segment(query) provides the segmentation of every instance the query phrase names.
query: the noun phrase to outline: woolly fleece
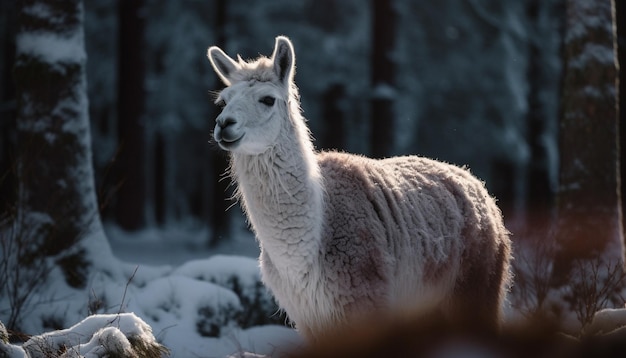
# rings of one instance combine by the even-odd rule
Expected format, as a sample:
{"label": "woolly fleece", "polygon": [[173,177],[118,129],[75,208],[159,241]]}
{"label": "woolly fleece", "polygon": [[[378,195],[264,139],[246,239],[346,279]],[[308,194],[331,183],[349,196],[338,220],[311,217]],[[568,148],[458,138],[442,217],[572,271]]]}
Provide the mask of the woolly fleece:
{"label": "woolly fleece", "polygon": [[[380,160],[339,152],[316,152],[299,106],[299,95],[293,79],[295,71],[295,56],[291,42],[286,37],[278,36],[272,57],[249,62],[233,60],[217,47],[210,47],[208,56],[217,74],[228,87],[221,92],[216,102],[223,102],[224,108],[217,120],[215,139],[225,149],[231,151],[231,174],[237,184],[239,198],[259,242],[262,279],[302,334],[310,340],[316,340],[331,328],[357,321],[360,317],[376,313],[419,310],[433,305],[458,320],[477,321],[497,326],[500,320],[503,301],[508,288],[511,245],[500,211],[482,183],[466,170],[452,165],[416,156],[398,157]],[[259,100],[269,96],[276,99],[270,106]]]}

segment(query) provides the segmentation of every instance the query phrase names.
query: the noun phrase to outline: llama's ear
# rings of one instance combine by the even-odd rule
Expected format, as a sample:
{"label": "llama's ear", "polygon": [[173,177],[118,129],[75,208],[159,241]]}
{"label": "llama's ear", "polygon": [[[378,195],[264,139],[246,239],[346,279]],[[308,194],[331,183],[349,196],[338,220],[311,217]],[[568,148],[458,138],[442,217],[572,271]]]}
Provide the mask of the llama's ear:
{"label": "llama's ear", "polygon": [[231,82],[229,78],[232,73],[237,70],[240,69],[240,65],[230,57],[223,52],[220,48],[216,46],[212,46],[207,50],[207,55],[215,71],[222,81],[226,86],[230,86]]}
{"label": "llama's ear", "polygon": [[295,71],[295,53],[291,42],[286,36],[278,36],[276,39],[275,46],[272,58],[274,70],[281,82],[287,83],[292,82]]}

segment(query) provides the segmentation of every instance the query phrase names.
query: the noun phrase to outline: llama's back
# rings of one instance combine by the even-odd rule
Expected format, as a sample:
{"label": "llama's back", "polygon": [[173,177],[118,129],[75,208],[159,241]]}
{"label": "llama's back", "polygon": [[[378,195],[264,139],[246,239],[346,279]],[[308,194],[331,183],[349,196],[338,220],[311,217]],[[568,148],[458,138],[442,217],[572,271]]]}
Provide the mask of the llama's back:
{"label": "llama's back", "polygon": [[412,309],[418,304],[432,304],[443,305],[455,314],[478,316],[488,320],[498,320],[508,277],[510,244],[500,211],[482,183],[467,171],[455,166],[416,156],[400,157],[378,160],[342,153],[326,152],[318,154],[318,160],[325,180],[326,196],[326,226],[323,240],[327,273],[338,278],[331,282],[332,290],[346,302],[347,314],[360,313],[376,308],[401,307]]}

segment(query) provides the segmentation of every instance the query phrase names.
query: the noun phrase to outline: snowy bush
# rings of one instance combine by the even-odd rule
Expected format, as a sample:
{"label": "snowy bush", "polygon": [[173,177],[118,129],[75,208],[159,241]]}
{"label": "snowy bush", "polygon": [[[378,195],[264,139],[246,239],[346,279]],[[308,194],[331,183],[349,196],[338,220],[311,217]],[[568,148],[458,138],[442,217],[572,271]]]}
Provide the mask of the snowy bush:
{"label": "snowy bush", "polygon": [[212,337],[219,337],[224,329],[225,328],[233,328],[233,322],[237,322],[242,308],[238,306],[234,306],[232,302],[227,302],[226,304],[220,307],[221,311],[217,311],[216,307],[212,304],[207,304],[198,308],[198,317],[196,320],[196,324],[198,332],[201,336]]}
{"label": "snowy bush", "polygon": [[256,259],[239,256],[215,255],[208,259],[189,261],[177,269],[175,273],[203,281],[213,283],[232,291],[238,296],[242,306],[242,310],[239,320],[239,325],[243,328],[266,324],[281,324],[286,321],[284,315],[280,315],[278,306],[261,281],[258,263]]}
{"label": "snowy bush", "polygon": [[204,282],[178,275],[173,275],[168,277],[157,279],[151,282],[135,297],[148,318],[163,325],[193,325],[183,328],[195,331],[201,336],[210,337],[218,337],[237,326],[242,309],[239,299],[233,292],[217,285],[208,282]]}
{"label": "snowy bush", "polygon": [[550,279],[552,274],[554,249],[554,243],[549,240],[529,240],[529,243],[517,242],[515,259],[512,264],[512,269],[514,277],[514,283],[511,294],[509,296],[512,306],[517,312],[526,318],[531,319],[540,319],[546,316],[559,316],[561,308],[554,305],[551,294],[551,284]]}
{"label": "snowy bush", "polygon": [[512,308],[519,314],[527,319],[536,320],[548,319],[560,321],[564,328],[575,335],[579,335],[580,330],[590,324],[597,312],[610,307],[622,307],[625,301],[626,285],[626,275],[621,262],[609,262],[603,258],[575,261],[569,279],[565,282],[559,284],[553,281],[553,272],[555,252],[555,245],[553,240],[537,240],[533,239],[526,243],[518,243],[513,269],[515,280],[510,297]]}
{"label": "snowy bush", "polygon": [[563,289],[563,298],[569,305],[570,310],[574,312],[579,322],[584,327],[590,324],[598,311],[610,307],[622,306],[625,301],[624,294],[624,290],[626,286],[626,274],[621,262],[614,263],[606,262],[599,259],[590,261],[576,261],[571,280]]}
{"label": "snowy bush", "polygon": [[0,352],[3,357],[14,358],[20,357],[39,358],[59,357],[63,358],[82,357],[88,358],[107,357],[160,357],[168,354],[168,349],[156,341],[152,333],[151,327],[133,313],[125,313],[123,314],[97,315],[88,317],[68,329],[54,331],[31,337],[22,347],[10,345],[5,341],[1,344]]}

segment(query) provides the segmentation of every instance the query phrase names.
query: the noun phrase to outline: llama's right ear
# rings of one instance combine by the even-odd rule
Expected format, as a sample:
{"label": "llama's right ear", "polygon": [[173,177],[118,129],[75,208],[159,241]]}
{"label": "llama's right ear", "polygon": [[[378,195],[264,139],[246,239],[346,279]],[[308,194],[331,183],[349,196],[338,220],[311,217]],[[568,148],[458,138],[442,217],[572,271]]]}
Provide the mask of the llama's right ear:
{"label": "llama's right ear", "polygon": [[275,46],[272,58],[274,70],[281,82],[286,83],[290,83],[293,79],[295,71],[295,55],[292,43],[286,36],[277,36],[275,42]]}
{"label": "llama's right ear", "polygon": [[215,72],[226,86],[230,86],[231,82],[229,78],[232,73],[240,68],[239,64],[230,57],[223,52],[220,48],[216,46],[211,46],[207,52],[207,56],[209,59]]}

